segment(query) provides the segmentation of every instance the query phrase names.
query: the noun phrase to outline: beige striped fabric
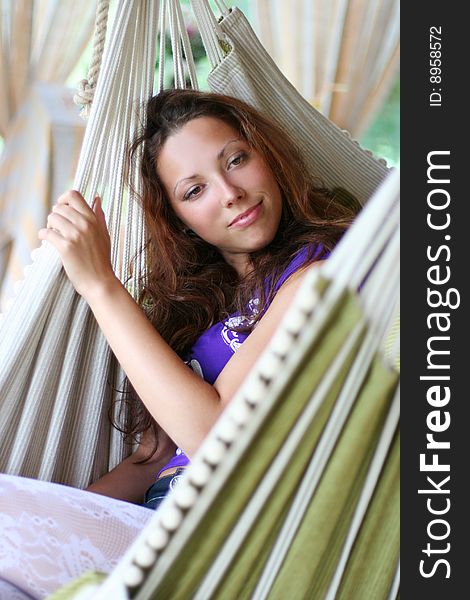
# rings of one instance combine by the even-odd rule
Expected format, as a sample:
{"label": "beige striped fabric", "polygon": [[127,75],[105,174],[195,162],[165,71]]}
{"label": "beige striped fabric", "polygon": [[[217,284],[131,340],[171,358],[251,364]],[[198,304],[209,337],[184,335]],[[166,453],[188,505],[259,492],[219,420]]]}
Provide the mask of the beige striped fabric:
{"label": "beige striped fabric", "polygon": [[[35,252],[34,259],[8,311],[1,316],[0,325],[0,465],[1,471],[84,487],[120,461],[125,451],[121,437],[111,426],[107,414],[116,391],[122,384],[122,375],[111,361],[109,349],[85,303],[74,291],[61,268],[60,261],[53,247],[44,244]],[[106,50],[94,103],[87,126],[73,187],[91,200],[98,191],[102,197],[114,242],[113,255],[116,272],[127,277],[126,265],[142,239],[142,221],[135,206],[129,201],[124,182],[127,166],[125,154],[128,141],[137,127],[139,115],[136,109],[152,94],[157,21],[156,2],[143,1],[134,3],[123,2]]]}

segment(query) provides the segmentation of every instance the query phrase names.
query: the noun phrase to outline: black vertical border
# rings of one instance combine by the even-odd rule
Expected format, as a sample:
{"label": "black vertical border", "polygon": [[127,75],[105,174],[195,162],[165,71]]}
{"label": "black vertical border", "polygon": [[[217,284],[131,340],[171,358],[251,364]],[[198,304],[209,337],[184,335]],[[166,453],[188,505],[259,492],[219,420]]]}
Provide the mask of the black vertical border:
{"label": "black vertical border", "polygon": [[[470,274],[470,191],[468,180],[470,175],[469,104],[467,100],[470,29],[464,14],[464,5],[454,1],[429,1],[401,3],[401,130],[402,260],[402,365],[401,520],[401,597],[405,599],[426,598],[426,600],[470,597],[467,586],[470,579],[469,543],[470,471],[470,420],[468,407],[470,400],[466,377],[470,372],[470,327],[468,293]],[[420,381],[420,376],[426,374],[428,337],[440,333],[428,328],[426,318],[433,310],[427,304],[427,271],[431,264],[426,255],[428,245],[435,249],[444,244],[450,248],[450,259],[446,262],[444,250],[439,261],[441,268],[450,267],[451,277],[447,287],[458,289],[461,305],[455,309],[438,308],[450,314],[451,326],[448,333],[450,354],[441,361],[450,363],[450,402],[440,410],[450,412],[450,428],[434,437],[451,443],[450,450],[439,451],[439,462],[450,464],[450,473],[422,473],[419,467],[419,454],[426,452],[427,414],[434,409],[427,403],[426,392],[431,383]],[[431,187],[427,182],[428,152],[448,149],[451,156],[440,161],[450,163],[450,184],[445,186],[451,197],[449,209],[451,223],[447,231],[432,231],[426,222],[428,212],[427,197]],[[446,506],[445,497],[451,501],[449,512],[441,516],[450,526],[449,536],[440,541],[430,539],[427,531],[430,521],[441,517],[429,513],[426,504],[428,496],[436,509]],[[430,27],[441,27],[442,81],[438,84],[430,82]],[[427,474],[439,483],[449,474],[449,494],[419,495],[418,489],[433,488],[426,481]],[[430,106],[429,98],[432,88],[440,88],[442,106]],[[428,574],[436,568],[432,577],[424,578],[419,572],[420,560],[425,560],[424,569]],[[433,525],[431,531],[437,535],[444,535],[446,526]],[[429,542],[434,552],[429,557],[423,552]],[[441,558],[449,562],[450,578],[445,563],[435,564]]]}

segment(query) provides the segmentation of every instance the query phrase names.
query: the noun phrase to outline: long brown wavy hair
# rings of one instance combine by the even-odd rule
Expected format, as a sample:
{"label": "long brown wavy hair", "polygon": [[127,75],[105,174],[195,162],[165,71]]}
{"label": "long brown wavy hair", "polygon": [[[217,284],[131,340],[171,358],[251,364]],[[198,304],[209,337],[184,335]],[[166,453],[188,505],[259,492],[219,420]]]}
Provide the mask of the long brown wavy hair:
{"label": "long brown wavy hair", "polygon": [[[309,247],[306,262],[322,259],[331,251],[360,208],[359,203],[344,202],[344,190],[339,194],[327,189],[309,175],[300,153],[283,128],[240,100],[223,95],[189,90],[165,90],[149,100],[140,133],[130,148],[130,160],[141,162],[142,188],[139,197],[145,219],[147,238],[144,249],[146,270],[142,277],[142,290],[140,301],[153,325],[170,346],[183,358],[202,332],[237,309],[242,315],[249,300],[256,295],[260,300],[258,316],[249,327],[254,327],[272,298],[276,284],[292,257],[304,247]],[[270,168],[281,192],[282,200],[282,213],[279,227],[274,239],[268,246],[251,254],[252,271],[241,279],[235,269],[225,262],[219,250],[188,230],[174,212],[158,173],[159,154],[167,140],[191,120],[200,117],[217,118],[230,126],[259,153]],[[128,416],[124,431],[133,437],[152,426],[157,433],[158,427],[148,412],[135,398],[135,394],[129,385]]]}

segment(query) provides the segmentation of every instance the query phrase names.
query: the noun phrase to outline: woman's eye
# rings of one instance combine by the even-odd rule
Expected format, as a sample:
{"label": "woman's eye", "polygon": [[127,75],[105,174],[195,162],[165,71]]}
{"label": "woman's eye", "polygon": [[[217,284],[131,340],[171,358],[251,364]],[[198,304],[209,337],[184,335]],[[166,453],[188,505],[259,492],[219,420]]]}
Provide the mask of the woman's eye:
{"label": "woman's eye", "polygon": [[245,153],[241,153],[237,155],[234,158],[229,161],[229,167],[236,166],[237,166],[243,162],[246,157],[246,155]]}
{"label": "woman's eye", "polygon": [[191,188],[184,194],[184,200],[189,200],[197,196],[200,192],[202,188],[202,187],[198,185]]}

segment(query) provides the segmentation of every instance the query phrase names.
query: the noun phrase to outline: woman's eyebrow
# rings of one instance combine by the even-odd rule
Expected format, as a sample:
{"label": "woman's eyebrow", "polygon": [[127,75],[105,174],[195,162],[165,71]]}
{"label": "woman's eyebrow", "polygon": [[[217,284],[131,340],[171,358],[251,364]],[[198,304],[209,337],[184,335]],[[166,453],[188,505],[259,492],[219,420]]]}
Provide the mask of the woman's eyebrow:
{"label": "woman's eyebrow", "polygon": [[[219,152],[217,155],[217,160],[220,160],[223,156],[228,146],[233,143],[241,141],[240,140],[240,138],[236,138],[228,141]],[[173,195],[175,195],[177,187],[182,183],[186,181],[188,181],[196,178],[199,176],[196,174],[178,180],[174,187],[173,191]]]}
{"label": "woman's eyebrow", "polygon": [[174,187],[173,191],[173,195],[175,195],[176,191],[178,186],[184,182],[187,181],[197,178],[199,176],[196,174],[178,180]]}
{"label": "woman's eyebrow", "polygon": [[222,158],[228,146],[233,143],[241,141],[240,140],[240,138],[235,138],[237,139],[233,139],[227,142],[217,155],[217,158],[218,160]]}

